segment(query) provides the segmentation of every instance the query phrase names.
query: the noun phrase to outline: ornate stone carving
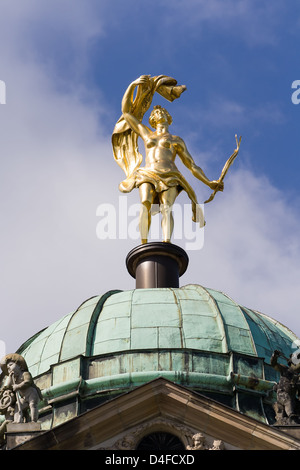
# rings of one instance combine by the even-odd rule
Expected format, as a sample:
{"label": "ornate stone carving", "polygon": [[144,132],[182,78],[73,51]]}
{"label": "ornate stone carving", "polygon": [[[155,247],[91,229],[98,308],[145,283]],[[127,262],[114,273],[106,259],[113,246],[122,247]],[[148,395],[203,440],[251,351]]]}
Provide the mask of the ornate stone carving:
{"label": "ornate stone carving", "polygon": [[130,434],[126,435],[121,439],[116,442],[114,446],[114,449],[121,450],[131,450],[135,449],[136,441],[136,436],[133,434]]}
{"label": "ornate stone carving", "polygon": [[[299,377],[300,368],[299,357],[296,362],[292,355],[289,359],[282,355],[281,351],[275,350],[271,358],[271,366],[280,373],[280,381],[275,385],[274,389],[277,393],[277,401],[274,405],[274,409],[276,414],[276,424],[281,425],[291,425],[300,424],[300,401],[298,396],[300,388]],[[280,355],[287,360],[287,365],[283,365],[277,362]]]}
{"label": "ornate stone carving", "polygon": [[197,433],[192,436],[193,443],[191,446],[189,445],[185,448],[188,450],[207,450],[206,441],[206,440],[203,434],[201,433]]}
{"label": "ornate stone carving", "polygon": [[206,439],[203,433],[200,432],[193,435],[193,445],[191,446],[187,446],[186,449],[189,450],[225,450],[225,446],[222,440],[214,440],[213,443],[212,447],[211,447],[207,444]]}
{"label": "ornate stone carving", "polygon": [[213,445],[209,450],[226,450],[224,443],[222,440],[214,440]]}
{"label": "ornate stone carving", "polygon": [[135,450],[142,437],[146,437],[148,433],[157,431],[170,433],[175,435],[180,439],[187,450],[225,450],[225,446],[222,440],[214,440],[212,446],[208,445],[206,436],[200,432],[196,433],[191,429],[172,420],[159,418],[141,425],[116,441],[111,447],[105,447],[105,449],[114,450]]}
{"label": "ornate stone carving", "polygon": [[18,354],[14,353],[7,355],[1,359],[0,366],[4,374],[5,378],[3,385],[0,390],[0,413],[5,418],[0,428],[0,438],[3,442],[4,434],[9,423],[16,423],[37,422],[38,418],[38,405],[42,398],[40,389],[35,385],[24,358]]}

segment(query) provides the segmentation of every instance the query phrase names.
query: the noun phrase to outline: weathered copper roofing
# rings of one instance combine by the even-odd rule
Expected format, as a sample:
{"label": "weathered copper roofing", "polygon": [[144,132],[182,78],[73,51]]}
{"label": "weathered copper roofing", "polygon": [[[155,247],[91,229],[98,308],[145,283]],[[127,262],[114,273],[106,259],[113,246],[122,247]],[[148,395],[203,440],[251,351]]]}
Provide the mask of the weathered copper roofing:
{"label": "weathered copper roofing", "polygon": [[241,306],[221,292],[196,285],[188,285],[181,288],[138,289],[127,291],[111,291],[87,300],[74,312],[67,315],[31,338],[19,348],[18,353],[25,358],[30,370],[47,401],[41,405],[40,416],[44,429],[49,429],[112,397],[157,378],[162,377],[204,394],[259,420],[268,423],[274,422],[274,412],[271,407],[274,397],[273,385],[278,381],[278,374],[270,365],[270,356],[276,348],[288,357],[293,351],[293,342],[298,339],[289,329],[266,315]]}
{"label": "weathered copper roofing", "polygon": [[86,301],[74,312],[67,315],[30,339],[17,351],[24,356],[33,375],[39,375],[49,370],[50,366],[70,359],[79,355],[88,356],[98,356],[125,351],[163,349],[189,349],[219,353],[227,353],[231,351],[263,358],[268,362],[274,349],[280,349],[286,356],[290,354],[293,341],[297,338],[289,329],[267,316],[239,305],[222,292],[195,285],[190,285],[177,289],[166,288],[142,289],[121,292],[117,291],[109,292],[103,296],[96,296]]}

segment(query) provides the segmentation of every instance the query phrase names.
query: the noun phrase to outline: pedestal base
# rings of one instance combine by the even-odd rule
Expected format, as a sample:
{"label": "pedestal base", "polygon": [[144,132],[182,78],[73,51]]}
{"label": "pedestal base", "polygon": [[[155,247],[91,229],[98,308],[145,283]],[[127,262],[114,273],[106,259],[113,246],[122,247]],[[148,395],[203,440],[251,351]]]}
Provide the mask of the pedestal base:
{"label": "pedestal base", "polygon": [[179,278],[187,269],[189,259],[187,253],[181,248],[170,243],[158,242],[153,242],[138,246],[129,252],[126,259],[126,264],[129,274],[136,279],[136,288],[179,287]]}
{"label": "pedestal base", "polygon": [[34,437],[44,431],[41,430],[41,424],[38,422],[30,422],[26,423],[7,423],[6,440],[6,446],[7,450],[13,449],[15,447]]}

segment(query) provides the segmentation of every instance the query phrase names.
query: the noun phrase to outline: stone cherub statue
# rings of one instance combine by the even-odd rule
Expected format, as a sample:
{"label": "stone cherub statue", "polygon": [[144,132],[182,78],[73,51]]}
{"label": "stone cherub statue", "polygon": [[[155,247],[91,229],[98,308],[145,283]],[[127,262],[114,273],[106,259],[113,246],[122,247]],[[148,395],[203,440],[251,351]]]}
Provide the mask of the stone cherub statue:
{"label": "stone cherub statue", "polygon": [[210,450],[226,450],[224,443],[222,440],[221,440],[218,439],[213,441],[213,444],[211,448],[208,449]]}
{"label": "stone cherub statue", "polygon": [[199,432],[192,436],[192,440],[193,442],[191,446],[189,445],[185,448],[188,450],[225,450],[225,446],[223,441],[218,439],[213,441],[213,443],[212,447],[209,447],[206,442],[206,439],[203,433]]}
{"label": "stone cherub statue", "polygon": [[31,421],[37,422],[38,418],[38,404],[43,399],[39,388],[35,385],[31,374],[28,369],[25,359],[20,355],[16,353],[6,355],[0,362],[0,366],[5,376],[4,384],[0,390],[0,413],[5,416],[5,420],[9,422],[20,423]]}
{"label": "stone cherub statue", "polygon": [[[289,359],[285,358],[280,351],[275,350],[272,355],[270,363],[272,367],[280,373],[280,381],[275,385],[274,389],[277,393],[277,401],[274,406],[274,408],[276,415],[276,423],[280,425],[289,425],[300,424],[300,401],[298,396],[300,389],[299,377],[300,369],[300,364],[298,360],[294,364],[293,359],[293,355],[291,355]],[[277,359],[282,355],[287,361],[287,365],[280,364]]]}
{"label": "stone cherub statue", "polygon": [[195,434],[192,437],[193,443],[191,446],[189,445],[185,448],[188,450],[207,450],[206,441],[205,436],[200,432]]}
{"label": "stone cherub statue", "polygon": [[[155,211],[154,207],[159,207],[162,217],[163,242],[170,242],[174,224],[172,212],[172,207],[179,193],[183,190],[188,194],[192,204],[193,220],[203,226],[205,224],[202,210],[198,204],[195,192],[177,168],[174,160],[177,155],[195,177],[211,188],[213,192],[207,203],[212,200],[217,191],[223,191],[224,185],[223,180],[230,166],[238,153],[241,139],[237,140],[237,147],[224,167],[219,180],[210,180],[199,166],[197,166],[189,152],[185,143],[181,138],[170,133],[169,128],[173,120],[167,110],[158,105],[154,107],[149,119],[149,123],[154,130],[142,123],[143,116],[150,106],[155,91],[171,102],[178,98],[186,88],[184,85],[178,85],[175,79],[162,75],[154,77],[143,75],[129,85],[122,100],[122,115],[115,127],[112,137],[113,150],[115,159],[126,175],[126,179],[119,184],[120,191],[127,193],[138,187],[141,201],[139,228],[142,243],[147,243],[151,220],[151,216]],[[146,154],[144,167],[140,168],[143,158],[138,149],[138,137],[141,137],[144,142]]]}

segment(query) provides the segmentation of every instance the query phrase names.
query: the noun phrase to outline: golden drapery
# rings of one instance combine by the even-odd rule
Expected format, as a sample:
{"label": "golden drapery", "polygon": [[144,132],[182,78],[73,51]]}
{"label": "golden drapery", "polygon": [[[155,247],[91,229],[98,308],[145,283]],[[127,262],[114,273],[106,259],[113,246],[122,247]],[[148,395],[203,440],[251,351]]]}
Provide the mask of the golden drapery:
{"label": "golden drapery", "polygon": [[[171,187],[176,186],[179,194],[183,189],[188,195],[192,204],[192,217],[195,222],[199,222],[201,227],[205,224],[203,213],[198,204],[196,194],[190,185],[178,170],[164,172],[157,170],[152,170],[145,168],[140,168],[143,158],[138,149],[138,134],[132,130],[122,115],[121,115],[115,126],[112,136],[112,143],[114,159],[125,173],[126,177],[119,185],[119,191],[126,193],[131,192],[134,188],[138,188],[141,184],[147,182],[153,185],[157,193],[166,190]],[[139,86],[132,104],[132,108],[130,112],[141,122],[145,114],[151,106],[152,101],[155,91],[170,102],[180,97],[181,93],[187,88],[183,85],[179,86],[174,78],[164,75],[159,76],[149,77],[149,81],[147,87]],[[153,205],[159,204],[157,195]],[[155,213],[154,209],[151,213]]]}
{"label": "golden drapery", "polygon": [[[112,142],[114,158],[118,164],[123,170],[127,178],[131,176],[136,169],[141,165],[143,158],[138,149],[138,136],[129,126],[122,115],[115,126],[112,136]],[[132,105],[131,113],[141,122],[142,122],[143,117],[151,105],[154,94],[156,92],[171,102],[178,97],[173,92],[173,88],[177,85],[177,81],[174,78],[163,75],[152,77],[150,77],[150,87],[146,89],[140,86],[137,89],[137,93]]]}
{"label": "golden drapery", "polygon": [[[130,192],[135,188],[139,187],[140,184],[145,183],[150,183],[154,186],[156,193],[156,197],[153,202],[154,207],[159,204],[158,192],[159,193],[171,187],[177,186],[179,194],[183,190],[186,192],[191,201],[192,207],[192,218],[194,222],[198,222],[202,228],[205,224],[203,213],[198,204],[196,194],[190,185],[178,170],[174,171],[175,170],[164,171],[154,170],[146,168],[138,168],[125,180],[120,183],[120,190],[125,193]],[[152,210],[153,215],[159,211]]]}

